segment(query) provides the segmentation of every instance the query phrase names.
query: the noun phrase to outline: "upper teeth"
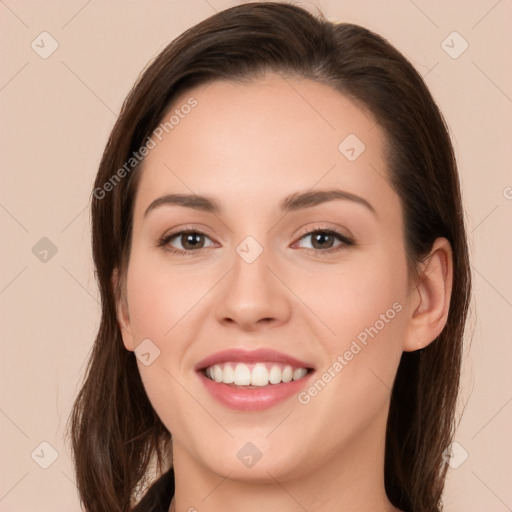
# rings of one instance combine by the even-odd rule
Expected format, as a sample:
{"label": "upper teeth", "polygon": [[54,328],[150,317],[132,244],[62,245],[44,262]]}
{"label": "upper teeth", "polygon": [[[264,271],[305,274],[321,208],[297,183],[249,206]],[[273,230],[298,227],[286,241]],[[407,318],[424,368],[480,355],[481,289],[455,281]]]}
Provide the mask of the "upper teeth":
{"label": "upper teeth", "polygon": [[253,365],[249,365],[240,363],[229,363],[217,364],[206,368],[206,376],[219,383],[232,384],[243,386],[247,385],[258,386],[265,386],[269,384],[274,384],[285,383],[302,378],[307,374],[307,368],[294,368],[289,365],[284,365],[277,363],[257,363]]}

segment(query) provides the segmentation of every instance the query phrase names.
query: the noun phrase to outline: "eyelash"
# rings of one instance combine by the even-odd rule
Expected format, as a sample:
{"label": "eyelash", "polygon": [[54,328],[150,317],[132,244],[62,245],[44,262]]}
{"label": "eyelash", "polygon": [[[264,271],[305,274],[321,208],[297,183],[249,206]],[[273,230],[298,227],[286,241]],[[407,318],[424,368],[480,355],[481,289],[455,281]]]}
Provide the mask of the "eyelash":
{"label": "eyelash", "polygon": [[[321,227],[316,227],[313,229],[308,231],[300,236],[296,241],[299,241],[311,235],[320,233],[334,236],[341,242],[339,245],[326,249],[304,248],[308,251],[312,251],[317,254],[325,255],[344,250],[354,245],[354,241],[346,236],[333,229]],[[203,235],[208,238],[209,238],[207,234],[199,230],[190,228],[189,230],[188,228],[172,233],[163,235],[158,241],[157,246],[163,248],[170,253],[182,256],[191,256],[206,248],[202,248],[190,250],[183,250],[172,247],[166,247],[172,239],[185,234],[194,234]]]}

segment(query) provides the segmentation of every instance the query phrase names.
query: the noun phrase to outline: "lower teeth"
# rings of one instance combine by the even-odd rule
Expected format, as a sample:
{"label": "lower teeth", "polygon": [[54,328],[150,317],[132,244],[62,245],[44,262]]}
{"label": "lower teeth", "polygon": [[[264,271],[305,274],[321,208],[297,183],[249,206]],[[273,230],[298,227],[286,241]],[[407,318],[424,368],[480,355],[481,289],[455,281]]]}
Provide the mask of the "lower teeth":
{"label": "lower teeth", "polygon": [[[250,389],[256,389],[268,387],[275,384],[268,383],[267,385],[263,386],[245,385],[239,385],[233,383],[229,384],[225,384],[232,387]],[[278,384],[282,384],[282,381],[281,383]]]}
{"label": "lower teeth", "polygon": [[[241,388],[248,389],[259,389],[271,386],[277,386],[275,385],[285,384],[285,382],[280,382],[276,384],[272,384],[271,382],[263,386],[247,385],[240,385],[233,383],[228,383],[218,382],[220,384],[224,384],[231,387]],[[215,380],[207,376],[208,379],[214,381],[212,382],[216,382]],[[288,381],[291,382],[295,382],[295,380],[291,380],[293,381]],[[300,377],[302,378],[296,380],[300,380],[304,377]]]}

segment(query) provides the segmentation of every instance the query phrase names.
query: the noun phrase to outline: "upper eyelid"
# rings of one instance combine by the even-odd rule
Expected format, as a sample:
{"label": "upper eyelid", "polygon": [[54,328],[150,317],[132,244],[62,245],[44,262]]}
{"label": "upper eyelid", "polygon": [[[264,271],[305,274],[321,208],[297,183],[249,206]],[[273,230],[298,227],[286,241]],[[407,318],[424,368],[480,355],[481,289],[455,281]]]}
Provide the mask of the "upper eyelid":
{"label": "upper eyelid", "polygon": [[326,232],[332,232],[338,236],[348,239],[353,239],[353,235],[349,233],[345,234],[341,232],[341,228],[333,225],[327,224],[328,225],[318,226],[320,225],[305,228],[296,236],[303,237],[312,234],[312,233],[325,231]]}
{"label": "upper eyelid", "polygon": [[160,238],[167,238],[176,236],[180,234],[191,232],[193,233],[197,233],[208,236],[208,237],[213,238],[208,234],[208,230],[206,228],[190,226],[185,225],[179,228],[166,231]]}

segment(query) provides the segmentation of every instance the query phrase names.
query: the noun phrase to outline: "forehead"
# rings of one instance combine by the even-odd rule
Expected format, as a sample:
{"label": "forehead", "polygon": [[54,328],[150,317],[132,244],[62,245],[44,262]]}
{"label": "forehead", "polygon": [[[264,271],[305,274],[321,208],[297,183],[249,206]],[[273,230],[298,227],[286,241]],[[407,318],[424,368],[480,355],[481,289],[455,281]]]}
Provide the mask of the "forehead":
{"label": "forehead", "polygon": [[225,81],[217,81],[189,90],[178,97],[163,118],[158,137],[152,137],[156,143],[143,162],[136,209],[145,207],[158,194],[174,192],[220,195],[233,202],[243,194],[246,201],[256,204],[274,197],[276,201],[291,190],[309,189],[313,187],[346,186],[357,194],[376,195],[372,189],[386,185],[383,151],[384,136],[371,115],[344,95],[325,84],[303,79],[271,75],[256,82],[243,84]]}

